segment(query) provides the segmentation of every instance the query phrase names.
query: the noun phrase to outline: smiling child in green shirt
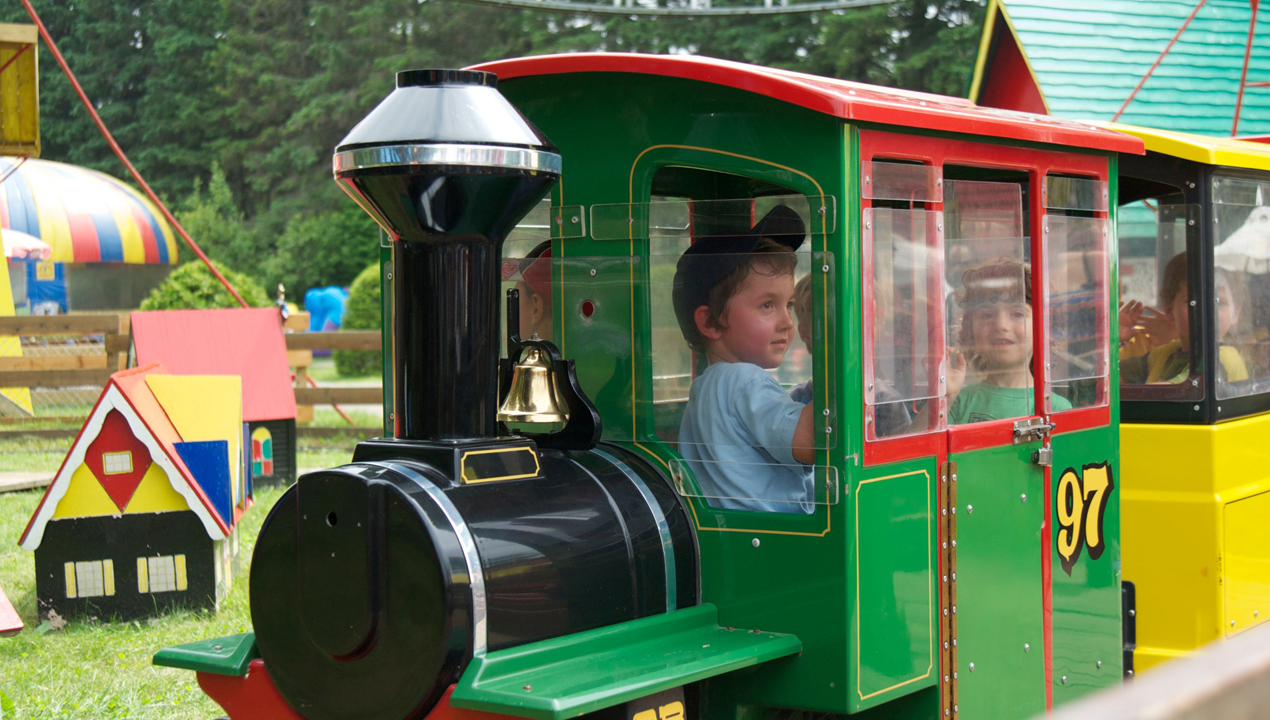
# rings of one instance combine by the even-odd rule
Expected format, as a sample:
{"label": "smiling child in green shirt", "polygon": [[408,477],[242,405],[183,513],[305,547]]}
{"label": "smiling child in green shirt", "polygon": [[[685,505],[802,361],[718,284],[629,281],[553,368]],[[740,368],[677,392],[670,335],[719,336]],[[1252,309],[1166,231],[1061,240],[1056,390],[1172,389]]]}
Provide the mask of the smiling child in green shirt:
{"label": "smiling child in green shirt", "polygon": [[[968,364],[963,352],[954,353],[947,377],[947,395],[950,405],[949,424],[963,424],[1034,415],[1034,385],[1031,367],[1033,344],[1032,278],[1030,268],[1016,261],[1003,259],[967,270],[963,275],[958,301],[964,312],[958,341],[969,353],[969,365],[973,365],[980,381],[965,387]],[[1056,394],[1051,399],[1052,411],[1071,409],[1070,401]]]}

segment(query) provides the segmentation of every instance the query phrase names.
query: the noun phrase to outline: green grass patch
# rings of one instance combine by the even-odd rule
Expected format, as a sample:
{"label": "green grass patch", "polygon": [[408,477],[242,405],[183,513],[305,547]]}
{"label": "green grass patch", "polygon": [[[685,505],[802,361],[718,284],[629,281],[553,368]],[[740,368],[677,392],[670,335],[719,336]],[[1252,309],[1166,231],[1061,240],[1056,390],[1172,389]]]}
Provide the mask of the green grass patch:
{"label": "green grass patch", "polygon": [[354,380],[379,380],[381,376],[379,371],[374,371],[359,375],[346,376],[339,373],[331,357],[314,358],[313,363],[309,366],[308,373],[319,385]]}
{"label": "green grass patch", "polygon": [[219,613],[180,612],[149,620],[130,622],[71,620],[67,627],[41,635],[34,632],[37,622],[33,555],[15,544],[43,493],[36,491],[0,494],[0,583],[28,627],[17,636],[0,639],[0,714],[4,719],[33,720],[46,718],[208,720],[224,713],[199,690],[193,672],[151,666],[151,657],[161,647],[250,631],[248,565],[254,542],[267,511],[281,495],[282,488],[259,488],[255,506],[245,515],[240,526],[242,566]]}
{"label": "green grass patch", "polygon": [[[382,427],[382,418],[380,414],[361,410],[350,410],[346,408],[342,408],[353,422],[352,426],[332,408],[319,406],[315,407],[314,420],[308,426],[317,427],[332,427],[343,428],[347,427],[376,428]],[[302,438],[300,443],[305,444],[310,443],[310,438]]]}
{"label": "green grass patch", "polygon": [[32,436],[17,436],[0,440],[0,472],[56,472],[74,440],[74,437],[48,438]]}

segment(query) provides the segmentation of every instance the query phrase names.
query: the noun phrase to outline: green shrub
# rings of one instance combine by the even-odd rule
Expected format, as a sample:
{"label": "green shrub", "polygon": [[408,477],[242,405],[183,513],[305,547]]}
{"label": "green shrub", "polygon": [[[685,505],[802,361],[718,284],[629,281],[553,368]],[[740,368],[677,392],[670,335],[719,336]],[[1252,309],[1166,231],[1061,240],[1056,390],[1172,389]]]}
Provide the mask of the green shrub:
{"label": "green shrub", "polygon": [[[140,310],[233,308],[240,306],[202,262],[196,260],[179,267],[141,303]],[[253,278],[228,269],[218,263],[214,263],[217,268],[251,307],[270,307],[272,303],[263,288]]]}
{"label": "green shrub", "polygon": [[[342,329],[380,329],[382,324],[380,266],[376,263],[362,271],[352,283],[343,318]],[[344,376],[356,376],[380,373],[382,366],[382,351],[373,351],[335,350],[333,356],[337,372]]]}

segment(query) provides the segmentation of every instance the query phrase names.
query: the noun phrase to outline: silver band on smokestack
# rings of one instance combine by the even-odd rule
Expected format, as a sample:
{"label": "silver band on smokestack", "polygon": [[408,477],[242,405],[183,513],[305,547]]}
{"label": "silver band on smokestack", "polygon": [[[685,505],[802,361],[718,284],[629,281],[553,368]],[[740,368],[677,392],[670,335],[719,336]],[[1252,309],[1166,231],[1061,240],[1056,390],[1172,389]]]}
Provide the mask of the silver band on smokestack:
{"label": "silver band on smokestack", "polygon": [[336,173],[353,170],[397,166],[456,165],[530,171],[560,174],[562,169],[561,156],[556,153],[517,147],[464,144],[405,144],[345,150],[334,154],[332,170]]}

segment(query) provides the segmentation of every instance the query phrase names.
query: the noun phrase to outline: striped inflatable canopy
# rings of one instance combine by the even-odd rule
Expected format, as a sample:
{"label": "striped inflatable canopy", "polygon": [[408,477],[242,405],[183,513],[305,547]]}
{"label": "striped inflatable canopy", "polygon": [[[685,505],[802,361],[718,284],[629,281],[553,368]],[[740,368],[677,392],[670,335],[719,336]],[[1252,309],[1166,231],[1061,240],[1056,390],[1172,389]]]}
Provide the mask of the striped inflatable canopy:
{"label": "striped inflatable canopy", "polygon": [[6,177],[0,185],[0,226],[24,232],[39,238],[53,247],[50,261],[60,263],[86,263],[177,264],[175,233],[154,205],[133,187],[105,173],[54,161],[27,159],[10,174],[19,158],[0,157],[0,177]]}

